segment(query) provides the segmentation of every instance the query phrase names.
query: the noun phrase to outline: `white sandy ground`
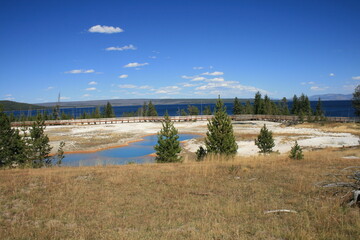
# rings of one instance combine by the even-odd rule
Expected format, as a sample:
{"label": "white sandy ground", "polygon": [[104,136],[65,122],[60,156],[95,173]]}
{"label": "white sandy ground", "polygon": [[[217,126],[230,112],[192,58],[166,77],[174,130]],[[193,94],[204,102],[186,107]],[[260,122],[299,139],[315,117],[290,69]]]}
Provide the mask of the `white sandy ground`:
{"label": "white sandy ground", "polygon": [[[50,126],[45,130],[50,137],[58,137],[71,138],[72,140],[66,143],[65,151],[94,150],[106,147],[124,144],[130,141],[139,140],[143,136],[151,134],[156,134],[161,128],[161,123],[146,122],[144,123],[120,123],[116,124],[63,126]],[[318,129],[305,128],[285,127],[280,123],[261,121],[243,121],[243,122],[233,122],[234,131],[236,135],[247,134],[258,134],[262,126],[266,124],[267,128],[272,131],[275,135],[286,135],[284,136],[274,136],[275,146],[273,150],[282,153],[289,152],[296,139],[299,145],[305,149],[333,147],[346,147],[359,145],[360,137],[347,133],[339,133],[325,132]],[[197,122],[177,122],[174,124],[180,133],[191,133],[205,135],[207,130],[207,121],[199,121]],[[106,139],[110,134],[113,135],[125,136],[111,143],[108,142],[102,146],[92,147],[85,149],[79,149],[77,146],[77,141],[95,138],[102,138]],[[248,156],[257,155],[259,151],[253,140],[249,141],[236,141],[239,146],[237,154],[240,156]],[[204,145],[203,140],[195,139],[184,142],[184,149],[190,152],[196,152],[200,145]],[[60,140],[51,142],[55,150],[59,144]]]}

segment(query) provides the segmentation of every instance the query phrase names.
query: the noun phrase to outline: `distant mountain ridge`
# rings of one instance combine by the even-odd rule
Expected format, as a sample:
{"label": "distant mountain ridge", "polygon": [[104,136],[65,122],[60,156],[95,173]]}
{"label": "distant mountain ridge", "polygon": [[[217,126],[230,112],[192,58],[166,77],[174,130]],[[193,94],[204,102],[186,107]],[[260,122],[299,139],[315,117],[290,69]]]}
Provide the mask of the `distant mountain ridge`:
{"label": "distant mountain ridge", "polygon": [[319,98],[323,101],[347,100],[351,100],[353,96],[352,94],[323,94],[321,95],[314,95],[309,97],[310,102],[311,101],[315,101],[319,99]]}
{"label": "distant mountain ridge", "polygon": [[23,110],[27,110],[32,109],[30,110],[44,109],[44,106],[35,105],[33,104],[23,103],[12,101],[4,100],[0,100],[0,106],[1,104],[3,106],[3,110],[6,111]]}

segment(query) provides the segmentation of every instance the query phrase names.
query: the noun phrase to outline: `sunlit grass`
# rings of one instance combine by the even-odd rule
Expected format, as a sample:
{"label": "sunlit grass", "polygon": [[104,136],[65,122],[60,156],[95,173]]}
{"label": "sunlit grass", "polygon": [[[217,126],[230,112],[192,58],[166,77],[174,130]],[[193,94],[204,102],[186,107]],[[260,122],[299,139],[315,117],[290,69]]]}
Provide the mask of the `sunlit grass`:
{"label": "sunlit grass", "polygon": [[[289,160],[286,155],[275,155],[232,159],[228,160],[211,158],[199,163],[189,160],[185,164],[154,164],[96,167],[2,170],[0,176],[0,239],[181,239],[356,239],[360,234],[360,209],[342,208],[338,197],[333,197],[331,192],[317,188],[314,183],[325,180],[326,174],[345,167],[358,164],[357,159],[342,159],[341,157],[359,153],[359,148],[352,149],[328,149],[319,151],[305,152],[305,160]],[[298,213],[280,213],[264,214],[264,210],[288,209]]]}

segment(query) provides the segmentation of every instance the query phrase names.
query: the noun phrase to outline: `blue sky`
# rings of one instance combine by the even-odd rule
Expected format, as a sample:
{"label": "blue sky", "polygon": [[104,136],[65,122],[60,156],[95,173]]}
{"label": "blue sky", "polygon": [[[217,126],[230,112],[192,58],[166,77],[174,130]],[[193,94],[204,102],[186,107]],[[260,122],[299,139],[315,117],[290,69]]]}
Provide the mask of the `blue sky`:
{"label": "blue sky", "polygon": [[273,98],[291,97],[295,94],[315,95],[329,93],[351,94],[360,81],[360,0],[326,0],[322,1],[264,0],[194,0],[100,1],[54,1],[0,0],[0,99],[36,103],[56,101],[60,91],[62,101],[71,101],[122,98],[216,98],[219,94],[224,98],[252,98],[257,90]]}

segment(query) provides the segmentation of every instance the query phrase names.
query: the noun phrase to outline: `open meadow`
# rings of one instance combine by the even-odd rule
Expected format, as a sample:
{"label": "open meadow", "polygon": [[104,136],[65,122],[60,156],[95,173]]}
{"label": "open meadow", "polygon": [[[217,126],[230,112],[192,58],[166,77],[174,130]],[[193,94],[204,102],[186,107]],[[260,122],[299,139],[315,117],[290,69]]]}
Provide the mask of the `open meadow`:
{"label": "open meadow", "polygon": [[[316,183],[335,180],[328,174],[336,174],[345,167],[360,165],[360,146],[318,149],[307,149],[304,160],[290,160],[286,154],[273,154],[265,156],[238,156],[231,160],[209,158],[202,162],[194,162],[190,157],[185,163],[163,164],[135,164],[116,166],[94,167],[58,167],[39,169],[23,169],[1,170],[0,179],[0,239],[200,239],[357,239],[360,235],[360,209],[342,206],[347,189],[319,188]],[[356,125],[349,125],[340,132],[358,133]],[[266,212],[273,210],[288,210],[291,212]]]}
{"label": "open meadow", "polygon": [[[308,152],[303,160],[290,160],[284,156],[274,156],[239,158],[229,161],[176,164],[154,164],[95,167],[63,168],[2,170],[0,177],[1,202],[0,207],[0,239],[185,239],[356,239],[360,234],[360,209],[340,206],[341,194],[334,196],[334,191],[317,187],[315,183],[330,179],[326,175],[352,165],[359,165],[359,159],[343,159],[344,156],[359,156],[359,148],[351,149],[332,149]],[[266,210],[288,209],[298,213],[265,213]]]}

